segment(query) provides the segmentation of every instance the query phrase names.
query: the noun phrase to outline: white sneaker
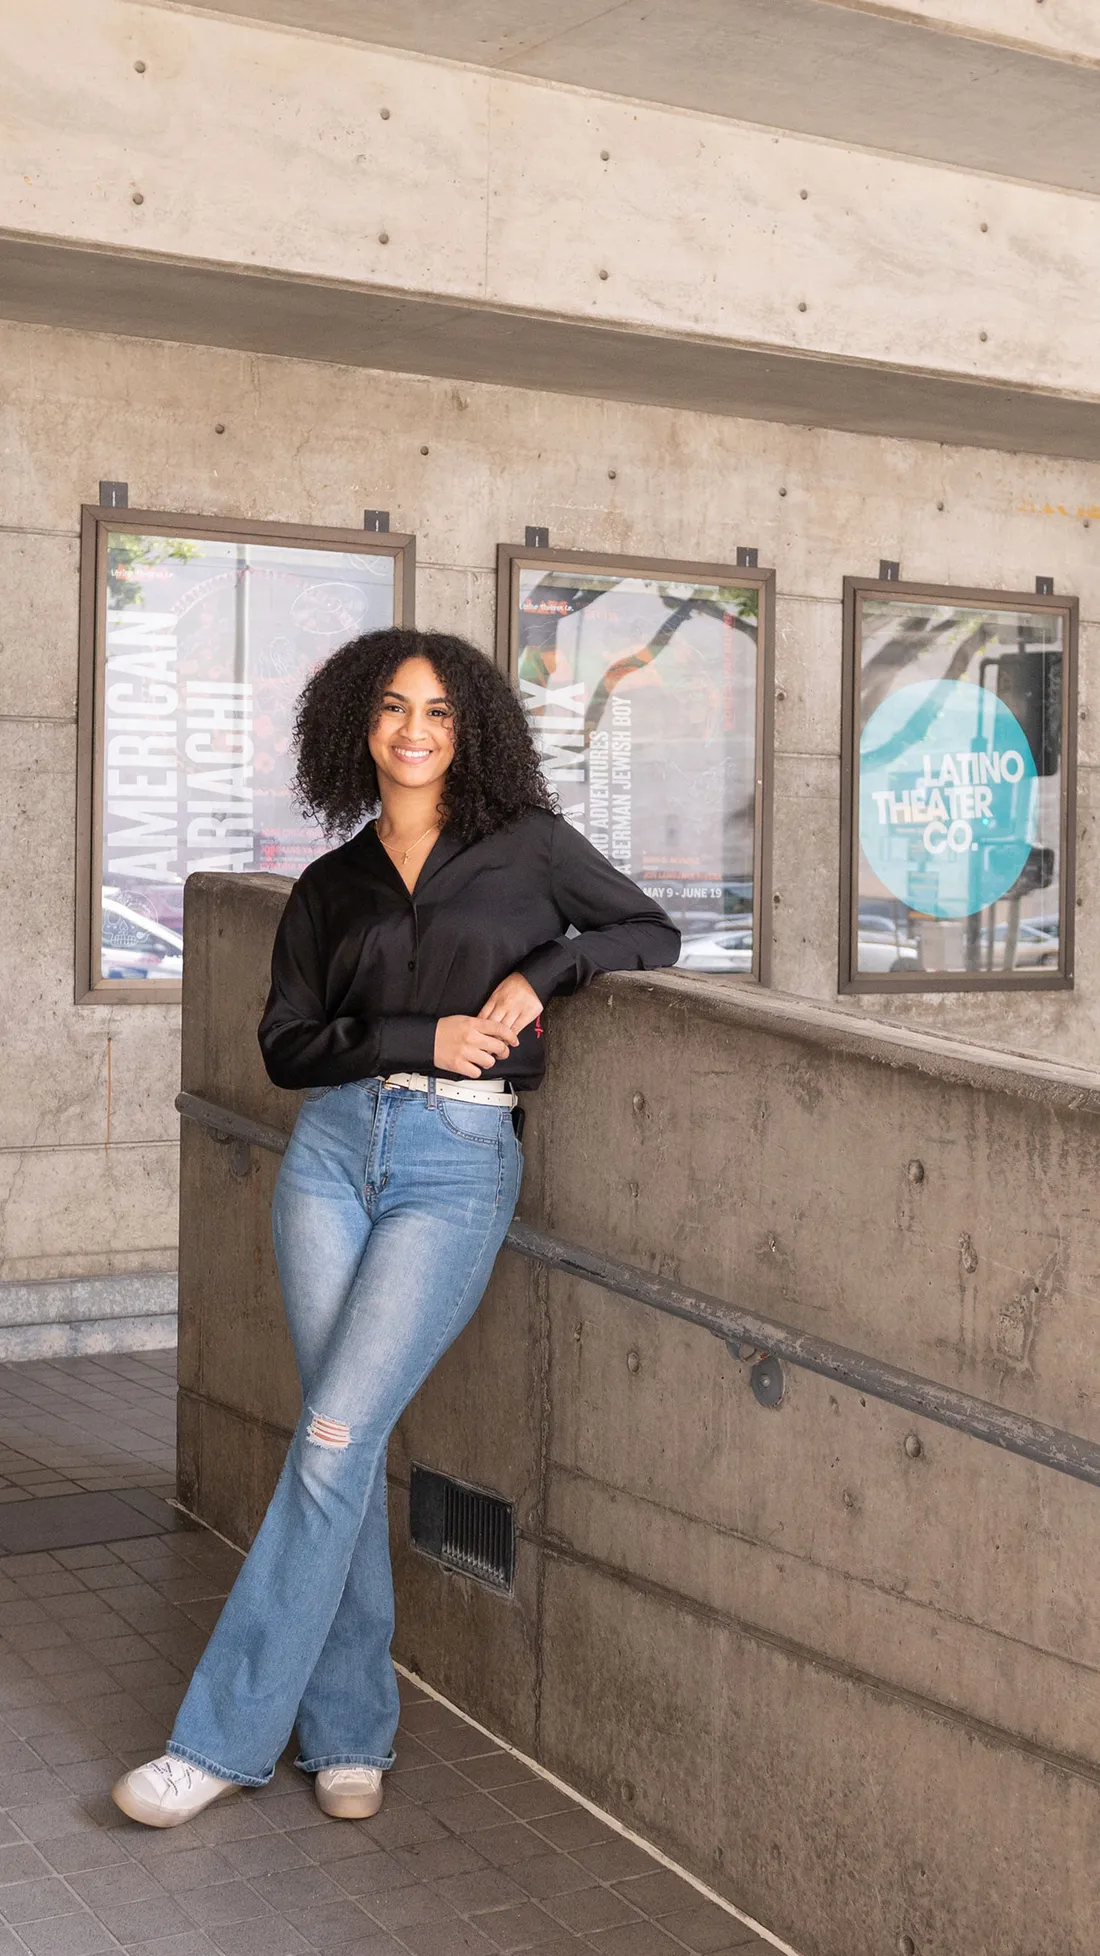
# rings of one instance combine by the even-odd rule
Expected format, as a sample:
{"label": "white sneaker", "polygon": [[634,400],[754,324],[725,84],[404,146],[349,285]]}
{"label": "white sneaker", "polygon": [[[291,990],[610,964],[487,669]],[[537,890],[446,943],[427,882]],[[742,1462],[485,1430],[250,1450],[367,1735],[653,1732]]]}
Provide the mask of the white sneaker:
{"label": "white sneaker", "polygon": [[112,1789],[112,1800],[130,1818],[145,1825],[160,1828],[172,1827],[190,1820],[215,1801],[242,1790],[236,1782],[223,1780],[184,1760],[167,1754],[125,1774]]}
{"label": "white sneaker", "polygon": [[317,1802],[327,1816],[344,1819],[359,1819],[371,1817],[378,1812],[382,1804],[382,1769],[357,1766],[339,1766],[320,1770],[315,1776],[314,1789]]}

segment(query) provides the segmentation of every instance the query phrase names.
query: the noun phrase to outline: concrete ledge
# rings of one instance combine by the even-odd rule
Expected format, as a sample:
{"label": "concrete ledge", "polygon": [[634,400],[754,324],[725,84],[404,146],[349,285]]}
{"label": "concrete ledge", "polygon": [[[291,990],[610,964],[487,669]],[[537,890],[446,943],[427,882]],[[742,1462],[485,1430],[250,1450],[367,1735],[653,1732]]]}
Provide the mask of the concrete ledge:
{"label": "concrete ledge", "polygon": [[798,1042],[952,1084],[1019,1096],[1035,1103],[1076,1112],[1100,1113],[1100,1071],[1022,1054],[1012,1054],[946,1035],[868,1019],[842,1008],[819,1005],[798,996],[765,990],[745,982],[673,971],[651,974],[617,974],[613,980],[597,981],[596,990],[640,989],[650,994],[666,994],[670,1005],[681,1004],[696,1020],[703,1018]]}
{"label": "concrete ledge", "polygon": [[117,1277],[0,1284],[0,1361],[170,1348],[176,1344],[177,1277],[174,1271]]}

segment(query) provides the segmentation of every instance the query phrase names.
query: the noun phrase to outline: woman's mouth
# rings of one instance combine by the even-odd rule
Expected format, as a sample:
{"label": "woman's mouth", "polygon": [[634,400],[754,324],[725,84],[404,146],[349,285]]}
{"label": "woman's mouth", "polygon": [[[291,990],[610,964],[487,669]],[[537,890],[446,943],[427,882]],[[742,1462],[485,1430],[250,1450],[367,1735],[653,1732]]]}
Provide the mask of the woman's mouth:
{"label": "woman's mouth", "polygon": [[429,748],[416,748],[401,746],[395,744],[391,750],[397,760],[407,763],[418,763],[431,758],[433,751]]}

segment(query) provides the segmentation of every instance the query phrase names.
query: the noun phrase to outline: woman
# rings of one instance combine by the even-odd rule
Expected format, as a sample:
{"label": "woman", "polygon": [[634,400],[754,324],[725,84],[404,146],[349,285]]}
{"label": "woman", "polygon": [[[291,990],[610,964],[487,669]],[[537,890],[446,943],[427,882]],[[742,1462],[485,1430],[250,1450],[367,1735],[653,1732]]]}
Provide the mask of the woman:
{"label": "woman", "polygon": [[271,991],[258,1036],[274,1084],[306,1092],[277,1181],[273,1222],[277,1262],[306,1402],[276,1491],[182,1704],[166,1754],[122,1777],[113,1796],[126,1815],[155,1827],[175,1826],[239,1787],[265,1785],[294,1727],[321,1808],[333,1817],[365,1818],[378,1810],[398,1719],[385,1477],[386,1444],[396,1420],[478,1306],[516,1205],[522,1163],[515,1122],[516,1090],[536,1087],[544,1070],[541,1011],[549,998],[603,971],[671,965],[680,939],[669,919],[555,812],[519,702],[505,679],[473,646],[448,635],[394,629],[365,635],[337,652],[309,681],[298,704],[296,793],[330,832],[352,838],[308,867],[291,893],[275,940]]}

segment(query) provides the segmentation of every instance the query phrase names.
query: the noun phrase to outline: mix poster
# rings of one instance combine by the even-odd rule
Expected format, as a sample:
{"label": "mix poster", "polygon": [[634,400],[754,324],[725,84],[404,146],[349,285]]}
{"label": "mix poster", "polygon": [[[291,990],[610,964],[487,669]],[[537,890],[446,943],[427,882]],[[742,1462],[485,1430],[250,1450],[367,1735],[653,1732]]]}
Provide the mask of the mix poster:
{"label": "mix poster", "polygon": [[294,876],[326,846],[319,830],[305,821],[291,799],[289,751],[294,700],[310,671],[350,636],[394,623],[393,556],[238,542],[171,538],[111,531],[108,541],[102,755],[102,977],[179,978],[183,885],[192,870],[264,870]]}
{"label": "mix poster", "polygon": [[516,668],[520,692],[551,784],[568,819],[612,861],[664,905],[684,932],[683,965],[706,970],[751,970],[755,818],[757,669],[760,593],[757,587],[565,567],[518,565]]}
{"label": "mix poster", "polygon": [[858,757],[858,897],[856,974],[971,974],[1056,968],[1059,963],[1060,834],[1062,818],[1063,614],[865,597],[860,637],[861,723]]}

